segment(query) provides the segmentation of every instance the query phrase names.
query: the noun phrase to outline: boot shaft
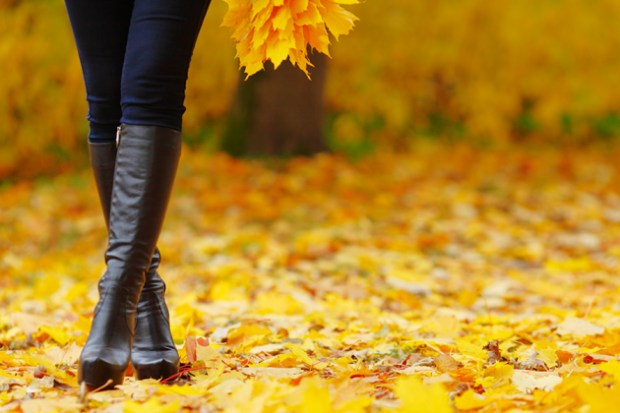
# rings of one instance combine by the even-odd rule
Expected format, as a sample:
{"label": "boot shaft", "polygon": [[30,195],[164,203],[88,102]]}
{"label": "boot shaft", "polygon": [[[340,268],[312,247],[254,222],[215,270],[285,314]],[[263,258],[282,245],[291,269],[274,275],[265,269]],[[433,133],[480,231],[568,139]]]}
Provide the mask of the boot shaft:
{"label": "boot shaft", "polygon": [[106,225],[109,229],[109,219],[115,168],[117,148],[116,141],[110,142],[89,142],[89,155],[92,168]]}
{"label": "boot shaft", "polygon": [[181,152],[182,138],[181,132],[161,127],[123,124],[121,128],[119,146],[117,150],[113,189],[110,210],[109,243],[105,256],[109,269],[116,273],[138,274],[146,272],[150,266],[157,240],[160,234],[172,189]]}
{"label": "boot shaft", "polygon": [[[112,197],[118,140],[107,142],[89,142],[89,156],[91,165],[106,226],[109,230],[110,209]],[[150,266],[145,278],[147,278],[145,287],[149,287],[150,281],[158,285],[150,287],[150,289],[160,289],[159,284],[164,283],[156,272],[161,261],[160,251],[156,248],[151,259]]]}

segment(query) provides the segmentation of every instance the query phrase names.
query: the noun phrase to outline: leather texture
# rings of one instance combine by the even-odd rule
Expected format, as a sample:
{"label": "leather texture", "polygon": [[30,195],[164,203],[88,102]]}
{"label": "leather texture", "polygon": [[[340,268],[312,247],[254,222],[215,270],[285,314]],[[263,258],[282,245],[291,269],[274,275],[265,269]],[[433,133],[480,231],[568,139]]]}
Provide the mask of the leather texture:
{"label": "leather texture", "polygon": [[[108,220],[109,240],[105,257],[108,268],[99,282],[100,299],[96,307],[91,331],[79,360],[78,382],[84,381],[89,388],[102,387],[111,379],[107,389],[123,383],[124,373],[128,366],[136,327],[136,319],[149,321],[148,317],[136,317],[140,299],[162,226],[175,177],[181,150],[181,132],[162,127],[122,124],[121,129],[121,139],[117,150]],[[163,281],[155,287],[145,290],[149,303],[153,301],[154,291],[162,291]],[[110,187],[96,177],[98,189],[102,190]],[[153,304],[146,304],[145,309],[153,309]],[[102,200],[104,212],[106,203]],[[165,368],[170,363],[166,359]],[[162,308],[162,301],[157,304]]]}
{"label": "leather texture", "polygon": [[89,142],[89,151],[90,161],[93,172],[104,217],[107,229],[109,226],[109,221],[111,201],[117,150],[115,140],[108,142]]}
{"label": "leather texture", "polygon": [[171,377],[179,372],[180,361],[178,353],[171,334],[169,322],[169,313],[164,299],[165,289],[165,284],[155,270],[153,275],[146,283],[142,291],[136,314],[134,339],[131,356],[131,360],[136,376],[139,380],[150,378],[159,379]]}
{"label": "leather texture", "polygon": [[[145,276],[145,283],[140,296],[135,319],[134,337],[131,355],[131,361],[138,379],[154,378],[158,379],[172,376],[179,372],[180,359],[170,331],[169,318],[169,313],[164,297],[167,287],[157,271],[161,260],[160,251],[156,248],[151,261],[150,266]],[[116,159],[116,141],[101,143],[89,143],[90,159],[106,224],[108,228]]]}

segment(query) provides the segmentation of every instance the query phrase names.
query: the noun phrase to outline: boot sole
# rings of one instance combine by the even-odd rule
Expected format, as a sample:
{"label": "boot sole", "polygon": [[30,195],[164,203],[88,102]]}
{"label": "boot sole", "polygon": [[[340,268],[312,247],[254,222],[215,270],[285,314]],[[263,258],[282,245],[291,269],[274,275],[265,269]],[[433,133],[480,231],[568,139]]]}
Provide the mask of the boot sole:
{"label": "boot sole", "polygon": [[[178,373],[179,371],[179,363],[174,363],[168,360],[159,360],[153,363],[134,365],[133,366],[137,380],[152,379],[166,379]],[[172,381],[178,379],[175,377]]]}

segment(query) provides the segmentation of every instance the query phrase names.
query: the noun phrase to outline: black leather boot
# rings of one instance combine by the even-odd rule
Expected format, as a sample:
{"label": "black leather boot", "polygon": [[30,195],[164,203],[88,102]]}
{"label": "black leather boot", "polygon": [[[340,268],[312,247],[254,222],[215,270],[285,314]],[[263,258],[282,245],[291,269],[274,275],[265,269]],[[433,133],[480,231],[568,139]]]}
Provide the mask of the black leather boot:
{"label": "black leather boot", "polygon": [[99,284],[100,299],[96,307],[91,331],[79,361],[78,382],[84,381],[89,388],[107,387],[111,388],[123,382],[124,372],[128,366],[134,334],[137,307],[164,219],[178,164],[181,148],[181,132],[161,127],[122,124],[120,143],[117,151],[109,219],[109,240],[106,256],[107,269]]}
{"label": "black leather boot", "polygon": [[[146,273],[144,286],[140,296],[135,319],[134,338],[131,356],[132,365],[138,379],[153,378],[157,379],[170,377],[178,373],[180,359],[170,331],[168,308],[164,298],[166,286],[157,271],[161,258],[160,251],[156,248],[151,261],[149,269]],[[114,175],[114,168],[116,161],[116,142],[108,143],[89,143],[90,158],[106,223],[108,225]]]}

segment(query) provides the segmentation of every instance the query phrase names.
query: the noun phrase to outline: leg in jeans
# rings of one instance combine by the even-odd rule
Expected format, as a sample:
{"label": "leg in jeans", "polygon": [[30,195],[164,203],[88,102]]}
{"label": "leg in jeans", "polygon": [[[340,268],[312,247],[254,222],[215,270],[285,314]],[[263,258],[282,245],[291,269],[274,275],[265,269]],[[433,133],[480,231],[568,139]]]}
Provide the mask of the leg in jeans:
{"label": "leg in jeans", "polygon": [[87,118],[90,125],[89,142],[105,142],[113,141],[122,115],[120,102],[121,98],[121,80],[128,36],[133,6],[133,0],[66,0],[66,5],[70,19],[82,67],[85,83],[89,110]]}
{"label": "leg in jeans", "polygon": [[[183,2],[167,0],[128,2],[81,0],[66,0],[83,66],[89,103],[89,119],[91,123],[91,141],[102,135],[109,137],[112,126],[118,123],[118,105],[113,103],[118,83],[119,52],[124,34],[119,28],[126,27],[126,17],[122,12],[131,5],[131,16],[122,64],[121,93],[123,130],[116,160],[109,225],[109,245],[106,254],[107,270],[99,285],[101,297],[96,309],[91,334],[80,359],[80,381],[97,388],[110,380],[112,385],[120,383],[128,361],[133,338],[136,308],[148,276],[151,259],[163,220],[175,173],[180,151],[181,137],[180,133],[185,83],[193,46],[208,5],[206,0]],[[163,296],[163,282],[159,280],[147,296],[144,310],[152,316],[139,317],[136,329],[136,344],[144,336],[149,337],[141,343],[147,346],[133,350],[141,359],[133,361],[147,365],[142,374],[162,377],[167,369],[161,367],[162,362],[170,363],[177,350],[169,348],[171,342]],[[139,329],[141,319],[155,324],[146,323]]]}
{"label": "leg in jeans", "polygon": [[121,89],[122,123],[131,124],[161,126],[180,131],[182,124],[182,116],[185,111],[184,103],[186,82],[191,58],[197,37],[209,4],[211,0],[135,0],[129,31]]}
{"label": "leg in jeans", "polygon": [[[71,21],[82,65],[87,93],[89,112],[88,116],[90,128],[89,139],[89,149],[90,159],[106,224],[108,228],[117,149],[115,140],[118,127],[121,121],[121,82],[130,24],[133,10],[133,0],[67,0],[66,5]],[[161,317],[159,307],[165,307],[162,300],[155,298],[163,298],[165,285],[157,272],[161,257],[156,247],[146,277],[145,288],[141,294],[136,329],[140,332],[150,332],[146,343],[139,339],[136,343],[140,349],[146,348],[146,344],[150,344],[153,349],[169,348],[171,343],[168,322],[156,324]],[[150,369],[153,370],[153,360],[149,360]]]}
{"label": "leg in jeans", "polygon": [[[168,0],[136,0],[131,21],[121,89],[122,93],[122,121],[127,130],[135,129],[135,125],[151,125],[181,131],[184,108],[185,89],[189,66],[195,43],[209,4],[209,0],[172,1]],[[169,377],[178,371],[179,358],[170,333],[167,308],[164,300],[165,284],[155,271],[148,271],[137,311],[135,333],[131,359],[138,378],[154,378]],[[158,262],[159,254],[155,253],[152,260]],[[121,142],[130,136],[121,136]]]}

